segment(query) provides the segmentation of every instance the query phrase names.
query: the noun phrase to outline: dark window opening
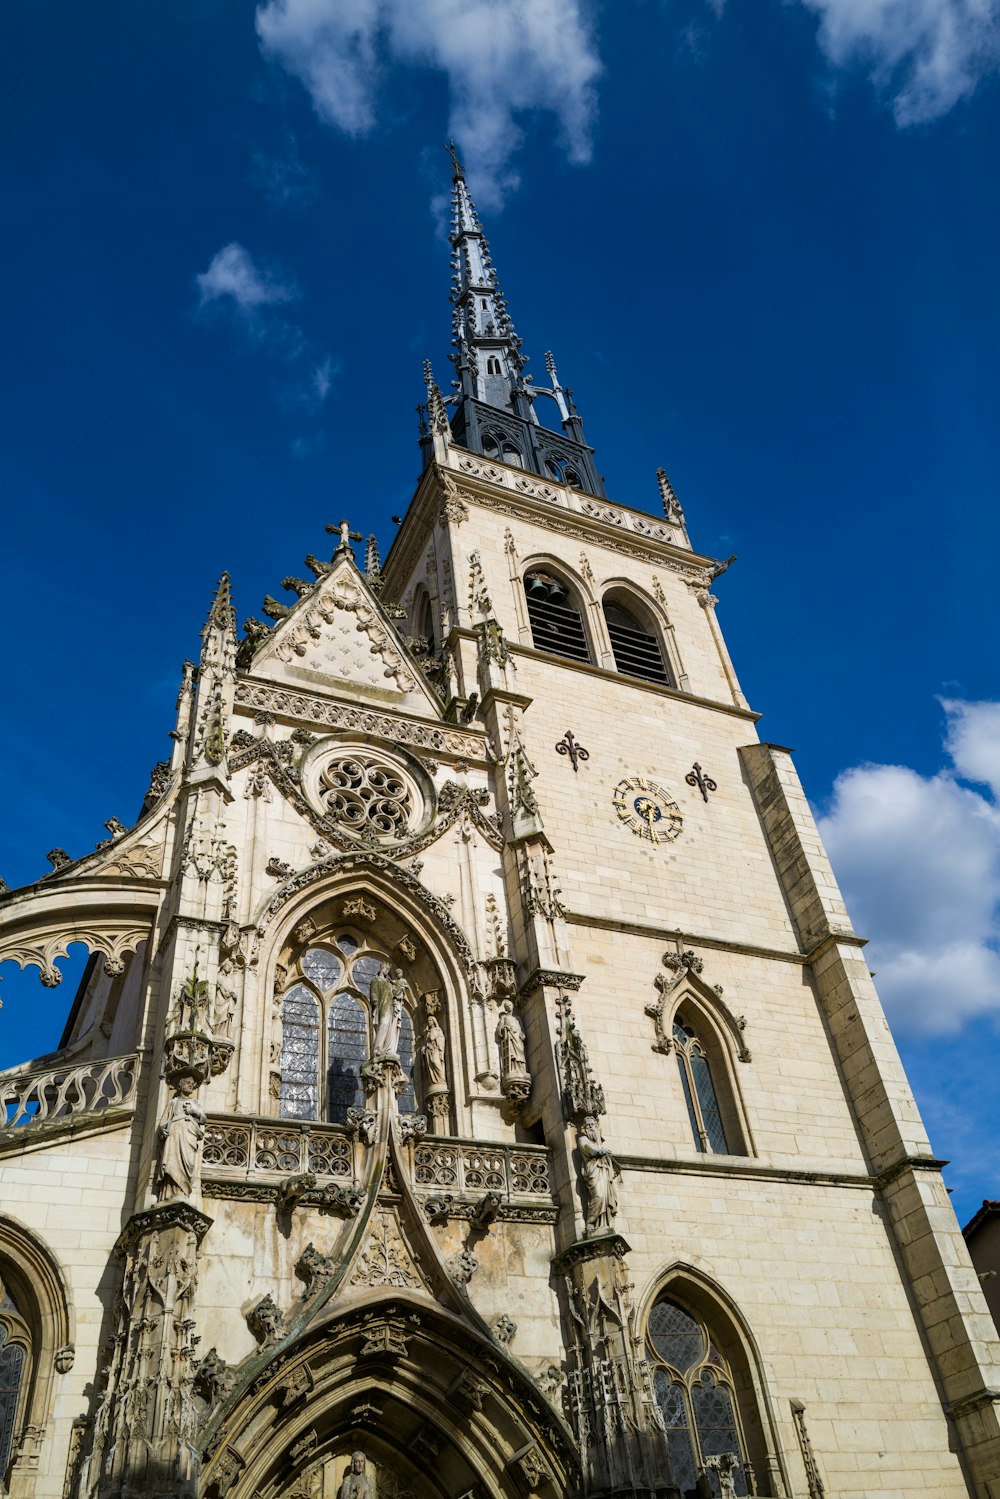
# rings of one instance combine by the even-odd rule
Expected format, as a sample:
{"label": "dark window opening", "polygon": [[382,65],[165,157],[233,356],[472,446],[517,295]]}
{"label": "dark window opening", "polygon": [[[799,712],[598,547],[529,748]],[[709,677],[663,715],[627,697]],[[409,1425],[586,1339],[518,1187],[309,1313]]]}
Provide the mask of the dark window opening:
{"label": "dark window opening", "polygon": [[663,686],[674,687],[676,683],[664,659],[657,635],[647,628],[626,608],[615,600],[604,600],[604,610],[617,670],[621,673]]}
{"label": "dark window opening", "polygon": [[549,573],[537,569],[526,574],[524,581],[533,644],[537,649],[584,663],[590,663],[591,659],[582,619],[578,608],[566,585]]}

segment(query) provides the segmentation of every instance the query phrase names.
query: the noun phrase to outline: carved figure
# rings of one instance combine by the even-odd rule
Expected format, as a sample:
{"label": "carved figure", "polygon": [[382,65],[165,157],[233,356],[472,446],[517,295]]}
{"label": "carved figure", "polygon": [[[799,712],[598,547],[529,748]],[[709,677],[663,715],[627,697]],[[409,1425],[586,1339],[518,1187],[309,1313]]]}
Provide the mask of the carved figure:
{"label": "carved figure", "polygon": [[373,1056],[397,1057],[402,1015],[402,994],[398,992],[393,980],[394,975],[389,963],[383,963],[371,984],[370,997],[376,1022]]}
{"label": "carved figure", "polygon": [[269,1293],[247,1314],[246,1321],[252,1333],[262,1346],[266,1346],[278,1340],[284,1330],[284,1315]]}
{"label": "carved figure", "polygon": [[363,1452],[357,1451],[352,1454],[350,1466],[346,1471],[339,1492],[338,1499],[377,1499],[374,1479],[366,1472],[366,1459]]}
{"label": "carved figure", "polygon": [[209,1406],[228,1396],[235,1380],[235,1375],[213,1346],[197,1366],[194,1381],[194,1389],[205,1398]]}
{"label": "carved figure", "polygon": [[446,1042],[444,1032],[435,1015],[432,1013],[427,1016],[424,1036],[421,1046],[425,1084],[427,1092],[436,1091],[447,1086],[445,1060]]}
{"label": "carved figure", "polygon": [[592,1115],[586,1117],[577,1138],[577,1147],[581,1156],[586,1192],[586,1231],[587,1235],[608,1232],[612,1229],[618,1206],[617,1179],[620,1175],[620,1170],[613,1158],[610,1148],[603,1144],[597,1119]]}
{"label": "carved figure", "polygon": [[501,1077],[509,1075],[526,1075],[525,1043],[523,1029],[519,1018],[514,1014],[512,1001],[508,999],[501,1003],[495,1035],[495,1039],[499,1050]]}
{"label": "carved figure", "polygon": [[237,995],[230,978],[235,966],[232,958],[226,957],[221,962],[217,979],[213,1011],[213,1032],[217,1035],[223,1034],[227,1037],[231,1036],[237,1004]]}
{"label": "carved figure", "polygon": [[176,1081],[176,1092],[159,1127],[162,1144],[158,1195],[161,1201],[190,1198],[196,1193],[200,1171],[201,1154],[207,1116],[195,1097],[198,1081],[194,1074],[184,1073]]}

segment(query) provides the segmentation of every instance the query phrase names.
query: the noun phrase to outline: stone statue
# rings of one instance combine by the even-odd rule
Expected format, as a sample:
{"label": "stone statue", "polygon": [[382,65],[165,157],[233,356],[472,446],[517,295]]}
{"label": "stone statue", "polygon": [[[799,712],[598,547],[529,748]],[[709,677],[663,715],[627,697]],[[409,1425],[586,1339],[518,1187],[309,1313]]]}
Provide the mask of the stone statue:
{"label": "stone statue", "polygon": [[445,1060],[446,1042],[444,1032],[435,1015],[432,1013],[427,1016],[424,1036],[421,1046],[425,1086],[428,1093],[447,1087]]}
{"label": "stone statue", "polygon": [[383,963],[371,984],[370,997],[376,1025],[373,1056],[397,1056],[402,1015],[402,997],[393,981],[393,973],[389,963]]}
{"label": "stone statue", "polygon": [[501,1003],[495,1034],[495,1038],[499,1051],[501,1078],[510,1075],[526,1075],[525,1043],[523,1030],[519,1018],[514,1014],[512,1001],[508,999]]}
{"label": "stone statue", "polygon": [[338,1499],[377,1499],[374,1479],[366,1472],[366,1459],[364,1453],[357,1451],[352,1454],[350,1465],[346,1472],[339,1491]]}
{"label": "stone statue", "polygon": [[585,1118],[581,1129],[577,1136],[577,1146],[582,1160],[586,1197],[586,1234],[592,1235],[611,1231],[618,1206],[617,1179],[620,1175],[620,1170],[613,1158],[609,1147],[603,1144],[597,1117],[590,1115]]}
{"label": "stone statue", "polygon": [[231,977],[235,966],[232,958],[226,957],[221,961],[216,986],[212,1022],[214,1035],[231,1036],[237,1005],[237,994],[231,983]]}
{"label": "stone statue", "polygon": [[184,1072],[176,1081],[176,1092],[159,1127],[159,1134],[162,1141],[159,1188],[158,1194],[161,1201],[190,1198],[197,1192],[202,1145],[205,1133],[206,1115],[195,1097],[198,1081],[194,1074]]}

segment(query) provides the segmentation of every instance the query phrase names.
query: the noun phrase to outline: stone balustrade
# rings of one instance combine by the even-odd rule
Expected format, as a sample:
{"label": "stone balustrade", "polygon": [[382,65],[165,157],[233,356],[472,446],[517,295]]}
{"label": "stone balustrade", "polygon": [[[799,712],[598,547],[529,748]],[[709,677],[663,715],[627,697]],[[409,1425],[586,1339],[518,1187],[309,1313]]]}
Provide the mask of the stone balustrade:
{"label": "stone balustrade", "polygon": [[[213,1181],[246,1180],[258,1175],[296,1175],[310,1171],[318,1177],[354,1178],[353,1141],[344,1125],[271,1118],[241,1118],[213,1115],[208,1118],[202,1168]],[[491,1191],[506,1200],[552,1204],[548,1150],[542,1146],[487,1145],[440,1137],[417,1139],[413,1147],[413,1178],[418,1191],[473,1199]]]}
{"label": "stone balustrade", "polygon": [[56,1121],[60,1122],[133,1106],[138,1072],[138,1056],[131,1054],[95,1060],[58,1062],[0,1073],[0,1140],[13,1129],[33,1128]]}

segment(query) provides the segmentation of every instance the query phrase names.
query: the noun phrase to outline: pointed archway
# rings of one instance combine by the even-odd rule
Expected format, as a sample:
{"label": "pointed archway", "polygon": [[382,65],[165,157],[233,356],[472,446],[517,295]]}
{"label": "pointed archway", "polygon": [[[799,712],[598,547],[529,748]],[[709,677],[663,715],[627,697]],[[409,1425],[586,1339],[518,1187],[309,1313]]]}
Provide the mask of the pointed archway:
{"label": "pointed archway", "polygon": [[579,1466],[567,1428],[524,1370],[512,1359],[453,1312],[406,1292],[380,1293],[357,1299],[272,1360],[214,1430],[204,1454],[201,1490],[206,1499],[334,1499],[353,1452],[362,1451],[382,1481],[378,1499],[454,1499],[474,1492],[478,1499],[558,1499],[579,1492]]}

